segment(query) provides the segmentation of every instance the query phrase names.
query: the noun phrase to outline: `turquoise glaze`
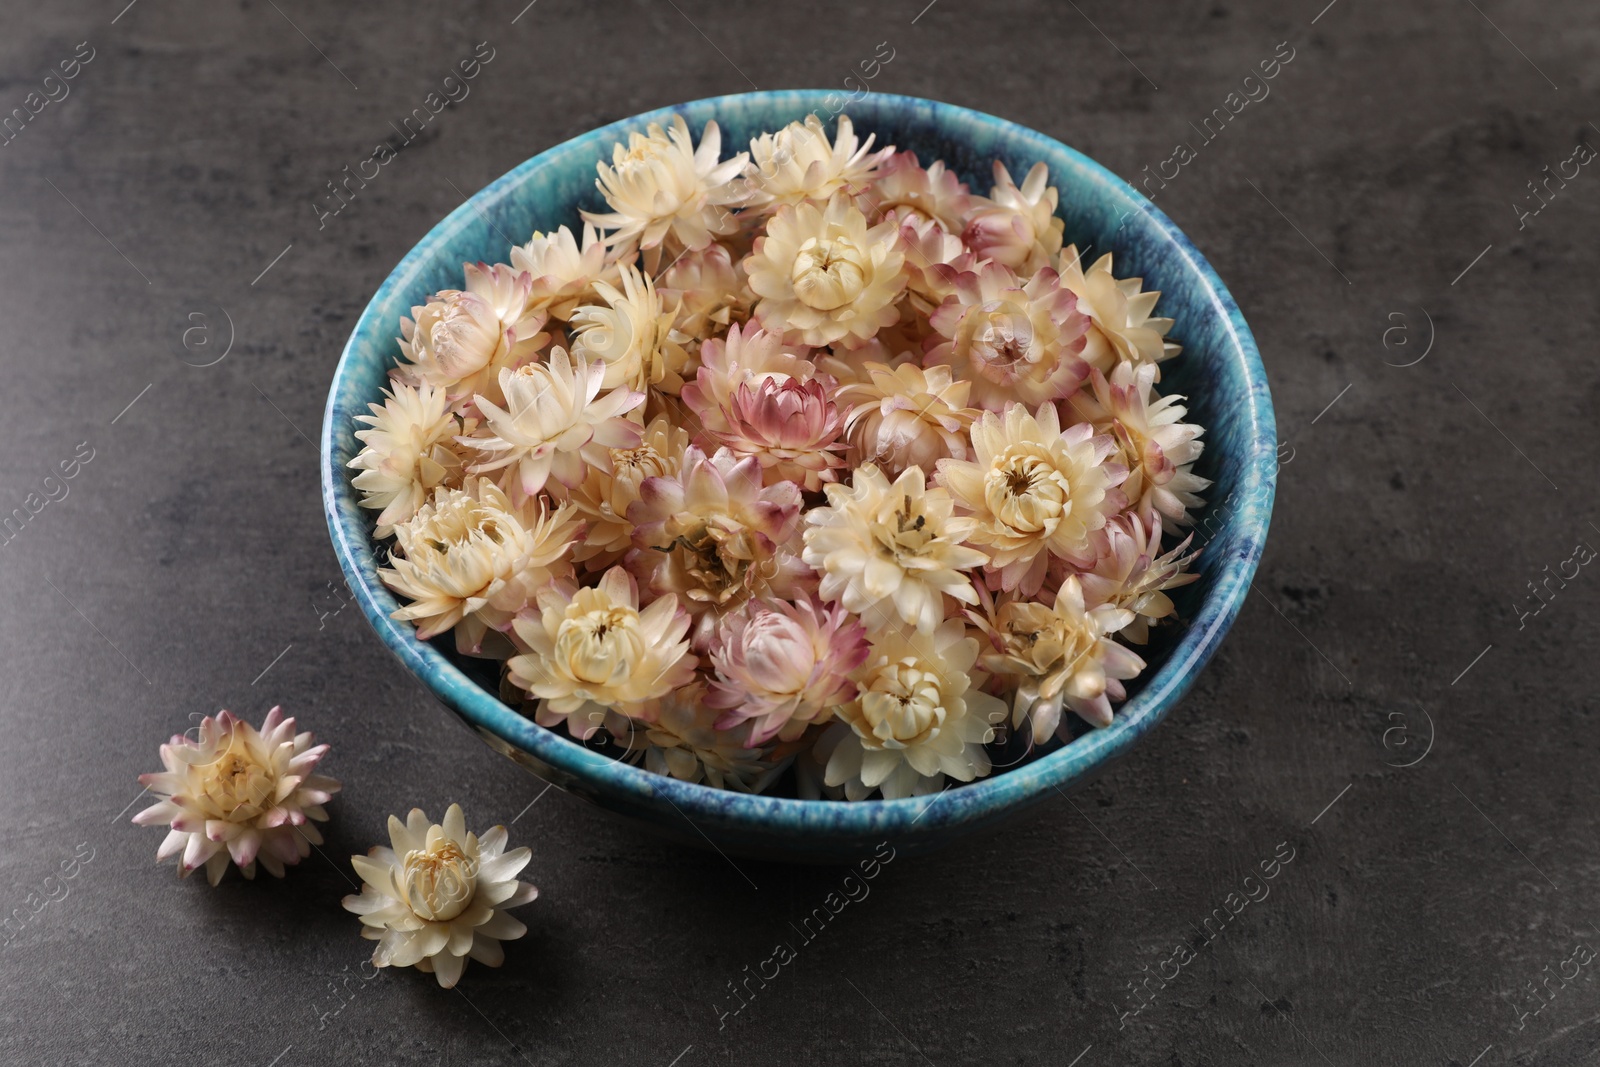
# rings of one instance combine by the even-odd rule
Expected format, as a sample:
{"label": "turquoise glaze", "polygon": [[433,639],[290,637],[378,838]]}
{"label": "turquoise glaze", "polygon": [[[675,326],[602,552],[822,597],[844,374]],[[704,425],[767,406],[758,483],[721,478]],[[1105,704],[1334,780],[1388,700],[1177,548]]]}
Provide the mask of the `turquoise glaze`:
{"label": "turquoise glaze", "polygon": [[1164,366],[1163,389],[1189,395],[1191,416],[1207,429],[1199,471],[1215,482],[1198,528],[1206,547],[1197,568],[1202,578],[1177,596],[1183,622],[1165,628],[1148,651],[1151,664],[1108,729],[1081,731],[1071,742],[1022,762],[1001,753],[995,763],[1019,765],[931,798],[846,803],[736,794],[651,774],[542,728],[497,698],[493,672],[454,653],[449,641],[419,642],[411,624],[390,619],[398,601],[376,578],[372,513],[359,508],[346,463],[358,452],[353,419],[377,399],[396,360],[399,320],[435,290],[460,287],[463,261],[507,261],[509,241],[577,222],[577,208],[604,209],[594,186],[595,164],[630,132],[681,113],[697,137],[708,119],[720,123],[725,154],[812,111],[829,120],[829,92],[797,90],[750,93],[707,99],[624,119],[547,150],[489,185],[439,223],[400,263],[366,307],[343,353],[328,396],[321,441],[321,495],[337,556],[362,611],[385,644],[438,698],[496,748],[560,787],[680,842],[737,855],[798,862],[851,862],[887,838],[901,854],[930,850],[1088,781],[1129,750],[1172,709],[1216,650],[1246,597],[1267,535],[1276,474],[1276,434],[1268,386],[1254,340],[1234,300],[1205,259],[1166,216],[1105,167],[1047,136],[993,116],[928,100],[873,93],[848,108],[858,132],[918,153],[925,165],[941,158],[977,192],[989,191],[992,159],[1001,159],[1018,180],[1039,160],[1048,164],[1069,240],[1087,252],[1085,263],[1111,249],[1118,276],[1144,276],[1146,287],[1162,290],[1158,313],[1176,319],[1172,334],[1185,352]]}

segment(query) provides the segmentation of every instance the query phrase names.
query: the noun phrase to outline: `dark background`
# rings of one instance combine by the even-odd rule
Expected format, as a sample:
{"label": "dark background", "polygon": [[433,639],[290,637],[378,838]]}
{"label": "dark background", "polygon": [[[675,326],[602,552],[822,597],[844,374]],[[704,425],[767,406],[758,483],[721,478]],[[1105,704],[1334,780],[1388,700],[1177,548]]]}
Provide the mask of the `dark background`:
{"label": "dark background", "polygon": [[[345,4],[73,0],[5,7],[0,113],[10,111],[85,40],[95,57],[0,153],[0,513],[10,512],[85,441],[94,458],[0,553],[0,905],[28,917],[0,948],[0,1062],[38,1064],[939,1064],[1566,1064],[1590,1061],[1600,1042],[1600,984],[1575,962],[1595,950],[1597,574],[1586,566],[1535,615],[1530,586],[1600,539],[1595,501],[1598,168],[1586,166],[1536,215],[1527,183],[1600,139],[1594,5],[1496,0],[1114,3],[717,4],[696,0]],[[1101,782],[929,859],[896,861],[746,1009],[717,1026],[729,989],[841,881],[841,870],[744,865],[655,843],[537,781],[458,727],[346,609],[317,497],[315,438],[337,353],[370,294],[411,245],[469,194],[531,155],[594,126],[659,105],[758,86],[839,87],[885,41],[895,52],[871,88],[944,99],[1037,127],[1133,178],[1189,142],[1197,154],[1156,198],[1212,261],[1251,321],[1271,377],[1285,458],[1273,529],[1256,587],[1221,653],[1171,719]],[[152,862],[162,834],[127,822],[160,741],[224,706],[255,720],[280,701],[334,748],[324,767],[344,781],[324,848],[283,880],[228,878],[217,890]],[[475,828],[508,821],[542,894],[501,971],[472,966],[456,992],[408,970],[367,978],[345,857],[381,840],[386,815],[455,801]],[[470,91],[320,230],[313,203],[483,40],[496,51]],[[1282,849],[1295,859],[1136,1016],[1129,984],[1156,973],[1259,864]],[[1211,144],[1193,128],[1283,42],[1295,57]],[[42,911],[25,902],[74,853],[91,858]]]}

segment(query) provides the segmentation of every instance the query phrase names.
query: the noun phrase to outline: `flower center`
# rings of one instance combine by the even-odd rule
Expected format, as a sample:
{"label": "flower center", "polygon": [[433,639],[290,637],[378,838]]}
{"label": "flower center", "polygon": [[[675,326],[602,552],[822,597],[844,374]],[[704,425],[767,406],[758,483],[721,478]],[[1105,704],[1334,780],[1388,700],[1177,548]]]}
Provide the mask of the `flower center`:
{"label": "flower center", "polygon": [[643,659],[644,647],[637,630],[637,612],[625,606],[612,606],[590,611],[574,618],[564,619],[558,629],[555,645],[555,657],[564,664],[572,677],[585,684],[603,686],[617,684]]}
{"label": "flower center", "polygon": [[1044,457],[1013,447],[1000,454],[985,476],[985,498],[990,511],[1015,533],[1049,535],[1070,509],[1070,486],[1065,477]]}
{"label": "flower center", "polygon": [[409,851],[403,861],[404,888],[408,904],[417,917],[430,921],[448,921],[460,915],[473,899],[476,887],[476,864],[463,853],[455,842],[440,837],[423,849]]}
{"label": "flower center", "polygon": [[910,659],[886,665],[873,678],[870,689],[862,695],[862,710],[876,737],[883,741],[892,741],[903,745],[918,742],[941,724],[945,711],[937,676]]}
{"label": "flower center", "polygon": [[270,803],[276,791],[276,775],[248,754],[241,755],[230,750],[201,772],[205,775],[200,791],[215,807],[222,816],[230,821],[244,821],[259,815]]}
{"label": "flower center", "polygon": [[800,247],[791,270],[791,280],[797,298],[809,307],[821,311],[832,311],[853,302],[866,287],[866,258],[853,243],[842,239],[810,238]]}
{"label": "flower center", "polygon": [[874,535],[887,556],[901,563],[907,557],[917,558],[936,535],[936,531],[929,527],[926,516],[913,506],[910,496],[905,495],[893,515],[892,523],[876,522],[873,527]]}

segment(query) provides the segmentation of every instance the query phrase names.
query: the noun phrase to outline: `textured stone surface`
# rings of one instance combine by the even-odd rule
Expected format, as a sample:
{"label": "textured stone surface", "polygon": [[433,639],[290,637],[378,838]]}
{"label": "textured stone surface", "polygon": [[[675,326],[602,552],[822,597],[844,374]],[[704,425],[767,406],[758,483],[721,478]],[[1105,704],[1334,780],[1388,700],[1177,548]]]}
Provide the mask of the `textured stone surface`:
{"label": "textured stone surface", "polygon": [[[1600,580],[1585,566],[1535,616],[1529,586],[1600,538],[1593,499],[1599,192],[1590,166],[1519,226],[1529,182],[1599,139],[1593,10],[1579,4],[1277,5],[932,5],[533,4],[397,5],[85,4],[13,10],[0,54],[0,113],[19,106],[86,39],[95,57],[0,153],[0,279],[6,313],[0,513],[44,499],[43,479],[87,441],[94,458],[0,552],[4,808],[0,904],[25,916],[0,947],[0,1058],[9,1063],[905,1063],[1442,1064],[1579,1063],[1600,1046],[1600,984],[1590,980],[1597,792],[1592,774]],[[931,859],[894,861],[809,944],[790,929],[842,883],[844,872],[729,864],[639,837],[533,779],[453,724],[328,589],[338,579],[316,498],[314,435],[336,353],[370,293],[409,247],[464,196],[550,143],[647,107],[759,85],[839,85],[886,40],[896,53],[872,86],[974,106],[1044,130],[1135,178],[1189,144],[1193,155],[1155,198],[1208,254],[1250,318],[1272,377],[1287,462],[1259,587],[1222,652],[1183,707],[1120,767],[1084,792]],[[324,850],[283,882],[184,883],[151,862],[160,833],[129,826],[126,811],[161,739],[223,705],[256,718],[281,701],[335,746],[327,767],[346,782]],[[413,972],[365,978],[343,857],[378,840],[386,813],[455,802],[535,848],[530,937],[447,993]],[[497,50],[471,89],[321,230],[312,203],[328,182],[362,161],[480,40]],[[1282,41],[1294,56],[1213,142],[1195,129]],[[783,939],[799,953],[739,1014],[727,984],[755,972]],[[236,335],[226,358],[207,368],[180,338],[225,340],[229,316]],[[1270,882],[1244,879],[1288,850]],[[44,882],[77,854],[73,879]]]}

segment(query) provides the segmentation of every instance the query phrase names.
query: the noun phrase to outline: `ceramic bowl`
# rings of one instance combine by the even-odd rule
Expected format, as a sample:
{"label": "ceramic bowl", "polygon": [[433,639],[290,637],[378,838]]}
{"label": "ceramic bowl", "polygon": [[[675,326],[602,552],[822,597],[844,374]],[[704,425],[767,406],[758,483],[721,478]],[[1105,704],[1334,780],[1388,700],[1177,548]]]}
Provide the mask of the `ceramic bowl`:
{"label": "ceramic bowl", "polygon": [[1207,427],[1200,473],[1215,481],[1197,525],[1200,579],[1177,596],[1182,619],[1148,649],[1151,664],[1111,724],[1021,761],[1000,754],[996,765],[1017,765],[929,798],[849,803],[741,795],[657,776],[538,726],[498,698],[493,666],[456,655],[449,638],[419,642],[410,623],[391,620],[398,601],[377,579],[372,513],[359,508],[347,464],[358,450],[353,419],[377,399],[396,358],[399,320],[435,290],[459,287],[463,261],[507,261],[510,241],[575,222],[578,208],[605,209],[595,189],[595,164],[631,132],[681,113],[697,138],[708,119],[720,123],[725,153],[813,111],[831,128],[839,94],[798,90],[748,93],[701,100],[624,119],[544,151],[486,187],[433,228],[393,271],[361,315],[332,380],[321,438],[321,489],[332,541],[349,586],[379,638],[437,697],[495,748],[567,791],[680,842],[737,856],[804,862],[849,862],[868,855],[885,840],[901,855],[932,849],[1082,784],[1127,752],[1177,704],[1221,642],[1249,590],[1267,532],[1276,473],[1276,435],[1268,386],[1255,343],[1235,302],[1212,268],[1171,220],[1105,167],[1047,136],[988,114],[923,99],[874,93],[848,105],[857,132],[917,153],[925,165],[941,158],[975,191],[986,193],[992,184],[991,161],[999,158],[1019,180],[1039,160],[1049,165],[1067,235],[1091,259],[1113,250],[1118,276],[1143,276],[1146,287],[1162,291],[1157,313],[1171,317],[1184,353],[1164,366],[1162,389],[1188,394],[1192,419]]}

